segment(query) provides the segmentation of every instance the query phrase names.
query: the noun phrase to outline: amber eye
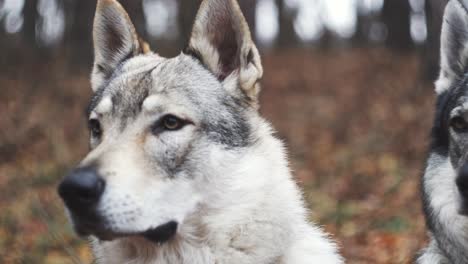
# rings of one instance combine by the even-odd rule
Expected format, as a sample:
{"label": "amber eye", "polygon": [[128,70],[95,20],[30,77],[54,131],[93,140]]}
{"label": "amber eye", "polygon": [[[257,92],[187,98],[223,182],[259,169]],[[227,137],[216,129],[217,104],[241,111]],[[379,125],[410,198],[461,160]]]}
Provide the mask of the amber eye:
{"label": "amber eye", "polygon": [[185,126],[185,122],[182,120],[173,115],[167,115],[163,117],[162,122],[164,129],[172,131],[178,130],[184,127]]}
{"label": "amber eye", "polygon": [[91,134],[93,138],[94,137],[97,138],[101,137],[102,133],[102,129],[99,120],[95,119],[90,119],[88,122],[88,126]]}
{"label": "amber eye", "polygon": [[450,121],[450,126],[457,132],[464,132],[468,130],[468,124],[464,118],[460,116],[455,116],[457,117],[453,117]]}

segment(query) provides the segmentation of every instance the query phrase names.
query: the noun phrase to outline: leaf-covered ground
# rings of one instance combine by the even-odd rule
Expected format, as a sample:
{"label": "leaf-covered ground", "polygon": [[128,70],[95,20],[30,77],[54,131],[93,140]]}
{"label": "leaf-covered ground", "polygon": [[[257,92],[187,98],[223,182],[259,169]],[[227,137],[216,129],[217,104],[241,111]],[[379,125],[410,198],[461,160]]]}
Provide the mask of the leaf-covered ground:
{"label": "leaf-covered ground", "polygon": [[[409,263],[417,251],[424,245],[426,240],[419,198],[419,180],[423,167],[433,109],[434,96],[431,84],[419,82],[418,55],[397,55],[382,49],[354,49],[339,51],[293,51],[265,54],[264,59],[265,73],[261,98],[262,106],[261,111],[278,131],[277,135],[287,143],[293,169],[311,209],[311,219],[321,224],[337,240],[348,263]],[[84,241],[77,239],[68,224],[61,204],[54,189],[60,178],[87,152],[87,134],[84,121],[83,110],[90,95],[88,80],[88,69],[79,72],[69,69],[64,61],[57,60],[53,63],[23,66],[0,74],[0,201],[0,263],[91,263],[92,257]]]}

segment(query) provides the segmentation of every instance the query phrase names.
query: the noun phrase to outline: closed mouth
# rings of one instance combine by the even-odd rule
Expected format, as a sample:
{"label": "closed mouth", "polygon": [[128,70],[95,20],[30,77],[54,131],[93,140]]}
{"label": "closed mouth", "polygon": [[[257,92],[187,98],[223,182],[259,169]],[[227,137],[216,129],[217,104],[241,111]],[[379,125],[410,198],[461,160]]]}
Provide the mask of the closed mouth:
{"label": "closed mouth", "polygon": [[178,225],[176,221],[171,221],[165,224],[164,224],[152,229],[149,229],[141,234],[146,238],[146,239],[155,243],[163,243],[168,241],[176,234]]}
{"label": "closed mouth", "polygon": [[141,232],[118,232],[105,228],[98,224],[94,224],[86,223],[82,222],[75,225],[75,230],[78,235],[83,236],[88,236],[92,235],[103,241],[109,241],[114,240],[119,238],[140,236],[144,238],[153,243],[162,244],[170,240],[174,237],[177,232],[178,223],[174,221],[170,221],[170,222],[160,225],[155,228],[151,228]]}

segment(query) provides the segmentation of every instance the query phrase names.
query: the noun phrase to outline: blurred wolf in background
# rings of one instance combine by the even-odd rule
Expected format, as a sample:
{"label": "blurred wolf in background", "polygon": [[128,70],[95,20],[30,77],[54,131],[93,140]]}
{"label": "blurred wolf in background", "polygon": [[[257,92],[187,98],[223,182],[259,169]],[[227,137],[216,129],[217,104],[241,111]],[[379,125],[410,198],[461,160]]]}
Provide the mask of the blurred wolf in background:
{"label": "blurred wolf in background", "polygon": [[422,180],[423,202],[427,225],[430,231],[430,244],[422,253],[417,260],[418,264],[441,263],[451,263],[455,264],[468,263],[468,74],[468,0],[451,0],[446,7],[441,39],[441,70],[439,78],[436,83],[437,99],[436,114],[432,134],[432,141],[429,155],[424,175]]}
{"label": "blurred wolf in background", "polygon": [[187,48],[177,57],[168,59],[151,52],[138,36],[127,14],[116,0],[99,0],[94,23],[95,62],[91,81],[94,94],[88,109],[91,151],[74,171],[64,178],[58,190],[67,207],[70,218],[78,234],[92,237],[92,245],[98,263],[252,263],[279,264],[342,263],[336,247],[321,230],[307,221],[307,213],[299,190],[292,178],[282,143],[274,137],[271,127],[258,113],[259,82],[263,73],[259,54],[251,38],[247,24],[235,0],[204,0],[200,7]]}

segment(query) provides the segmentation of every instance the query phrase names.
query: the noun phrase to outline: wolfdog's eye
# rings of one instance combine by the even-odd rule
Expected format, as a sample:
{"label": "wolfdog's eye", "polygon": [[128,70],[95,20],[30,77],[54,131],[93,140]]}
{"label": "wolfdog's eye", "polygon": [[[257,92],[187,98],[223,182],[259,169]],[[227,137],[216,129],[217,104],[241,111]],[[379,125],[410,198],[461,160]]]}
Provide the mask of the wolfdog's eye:
{"label": "wolfdog's eye", "polygon": [[178,130],[185,126],[185,122],[177,117],[173,115],[167,115],[163,117],[162,122],[164,129],[174,131],[174,130]]}
{"label": "wolfdog's eye", "polygon": [[459,116],[454,116],[450,121],[450,126],[457,132],[464,132],[468,130],[468,124],[463,117]]}
{"label": "wolfdog's eye", "polygon": [[100,137],[102,133],[102,131],[100,123],[97,119],[90,119],[88,122],[88,126],[91,133],[93,137]]}

